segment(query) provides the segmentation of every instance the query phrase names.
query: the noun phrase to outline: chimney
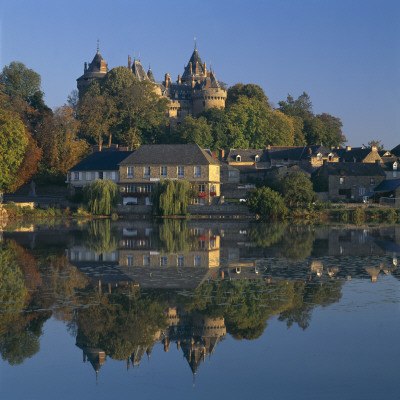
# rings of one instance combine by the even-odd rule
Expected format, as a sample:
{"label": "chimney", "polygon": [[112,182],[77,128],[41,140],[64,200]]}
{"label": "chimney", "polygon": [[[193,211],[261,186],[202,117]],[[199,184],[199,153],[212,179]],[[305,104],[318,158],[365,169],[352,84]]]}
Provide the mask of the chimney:
{"label": "chimney", "polygon": [[181,76],[179,73],[178,78],[178,84],[181,84]]}
{"label": "chimney", "polygon": [[165,87],[168,88],[169,86],[170,77],[169,73],[166,73],[165,76]]}
{"label": "chimney", "polygon": [[128,55],[128,69],[132,68],[131,67],[131,57],[132,56]]}
{"label": "chimney", "polygon": [[220,158],[222,161],[225,157],[225,150],[224,149],[220,149]]}
{"label": "chimney", "polygon": [[378,149],[376,145],[373,145],[371,148],[371,150],[376,152]]}
{"label": "chimney", "polygon": [[346,151],[351,151],[351,146],[346,146]]}
{"label": "chimney", "polygon": [[84,73],[88,72],[87,71],[87,62],[85,62],[84,65]]}
{"label": "chimney", "polygon": [[309,155],[312,155],[312,149],[310,146],[309,151]]}
{"label": "chimney", "polygon": [[272,147],[269,145],[264,149],[268,150]]}

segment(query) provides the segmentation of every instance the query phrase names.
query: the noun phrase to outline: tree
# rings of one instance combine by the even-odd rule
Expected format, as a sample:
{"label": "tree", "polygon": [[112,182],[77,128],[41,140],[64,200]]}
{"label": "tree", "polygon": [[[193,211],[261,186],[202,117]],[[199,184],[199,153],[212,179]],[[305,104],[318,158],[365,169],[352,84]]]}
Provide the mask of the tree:
{"label": "tree", "polygon": [[193,197],[193,193],[191,185],[188,181],[180,180],[173,181],[171,180],[163,180],[154,185],[154,189],[152,193],[153,211],[154,215],[168,216],[175,215],[185,215],[187,211],[187,207],[190,203],[191,198]]}
{"label": "tree", "polygon": [[14,113],[0,108],[0,189],[6,192],[10,191],[14,185],[16,174],[23,160],[29,140],[25,132],[25,129],[23,124],[19,117]]}
{"label": "tree", "polygon": [[41,170],[41,174],[57,177],[64,179],[66,174],[69,169],[83,158],[87,154],[88,148],[87,142],[83,139],[78,139],[79,126],[79,122],[75,119],[73,110],[67,106],[56,108],[54,115],[47,115],[38,127],[36,136],[37,136],[38,143],[43,152],[43,156]]}
{"label": "tree", "polygon": [[0,76],[0,82],[4,87],[5,91],[11,98],[20,97],[30,104],[34,100],[41,88],[41,76],[31,69],[28,69],[23,63],[13,61],[9,66],[5,66]]}
{"label": "tree", "polygon": [[211,126],[207,122],[206,118],[202,117],[196,118],[189,115],[184,119],[183,123],[179,125],[175,128],[177,132],[177,136],[181,138],[184,143],[194,143],[198,144],[201,148],[213,148],[213,138],[211,132]]}
{"label": "tree", "polygon": [[250,210],[255,213],[262,215],[264,217],[274,219],[283,219],[286,215],[288,211],[284,203],[282,196],[278,193],[267,187],[260,187],[262,188],[255,189],[250,195],[248,199],[247,204]]}
{"label": "tree", "polygon": [[379,151],[384,150],[384,146],[381,142],[381,140],[371,140],[366,144],[368,145],[363,144],[362,146],[368,148],[372,148],[372,146],[376,146]]}
{"label": "tree", "polygon": [[281,192],[284,197],[286,204],[291,208],[294,204],[299,205],[305,205],[311,203],[315,198],[315,194],[313,191],[313,186],[311,181],[301,172],[290,172],[282,179],[281,188]]}
{"label": "tree", "polygon": [[313,108],[311,100],[307,93],[303,92],[296,100],[289,94],[288,95],[286,101],[281,101],[277,104],[279,104],[279,110],[285,114],[294,117],[299,117],[305,120],[313,118],[314,114],[313,113]]}
{"label": "tree", "polygon": [[294,128],[292,122],[288,117],[277,110],[271,111],[268,105],[257,100],[248,98],[243,96],[238,99],[237,103],[233,104],[227,111],[230,145],[231,148],[262,148],[268,145],[285,145],[289,146],[293,144],[294,136]]}
{"label": "tree", "polygon": [[317,114],[316,118],[320,120],[324,124],[325,128],[325,136],[323,139],[323,144],[328,147],[335,146],[341,146],[347,141],[346,137],[342,133],[342,128],[343,124],[339,118],[326,113]]}
{"label": "tree", "polygon": [[207,124],[211,126],[211,134],[213,138],[213,144],[211,147],[213,150],[229,148],[230,141],[228,134],[228,120],[226,115],[225,110],[213,107],[205,110],[200,114],[199,113],[198,117],[203,117],[207,120]]}
{"label": "tree", "polygon": [[263,89],[259,86],[255,84],[248,84],[238,83],[228,89],[227,93],[226,106],[228,109],[232,105],[236,103],[241,96],[246,97],[249,99],[253,99],[259,101],[263,103],[268,104],[268,98],[265,94]]}
{"label": "tree", "polygon": [[122,67],[117,67],[108,72],[102,81],[100,86],[101,88],[101,93],[110,97],[115,97],[119,95],[123,90],[130,87],[137,81],[133,73],[126,67],[120,66]]}
{"label": "tree", "polygon": [[110,215],[115,207],[119,199],[119,192],[118,187],[115,183],[110,180],[97,180],[90,185],[86,185],[83,190],[84,192],[84,202],[91,213],[97,215]]}
{"label": "tree", "polygon": [[82,100],[79,110],[79,114],[81,121],[81,135],[93,141],[98,145],[102,145],[104,137],[109,136],[109,144],[111,144],[112,136],[111,126],[115,121],[115,113],[116,115],[115,103],[108,97],[100,95],[93,97],[87,93]]}

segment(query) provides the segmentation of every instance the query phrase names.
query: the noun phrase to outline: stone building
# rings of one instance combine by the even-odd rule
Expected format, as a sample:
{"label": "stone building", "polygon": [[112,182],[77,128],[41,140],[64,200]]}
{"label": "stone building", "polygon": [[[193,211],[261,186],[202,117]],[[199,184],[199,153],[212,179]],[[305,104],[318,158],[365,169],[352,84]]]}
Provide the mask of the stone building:
{"label": "stone building", "polygon": [[[162,82],[156,82],[151,68],[146,72],[142,65],[140,60],[134,59],[133,64],[130,56],[128,56],[128,67],[139,81],[148,81],[154,83],[156,93],[169,99],[167,114],[172,123],[179,123],[188,115],[197,115],[206,109],[214,107],[221,108],[225,108],[225,103],[227,95],[227,91],[222,83],[217,80],[215,73],[211,68],[207,68],[206,63],[202,61],[195,44],[195,48],[186,66],[182,75],[178,75],[176,82],[172,81],[169,73],[166,73]],[[96,80],[102,79],[109,71],[108,66],[102,57],[98,49],[93,61],[88,65],[85,61],[84,68],[84,74],[77,79],[77,85],[80,97],[84,94],[85,90]]]}
{"label": "stone building", "polygon": [[193,186],[197,186],[198,196],[195,200],[195,203],[204,204],[211,204],[213,199],[220,197],[220,163],[197,145],[195,144],[160,144],[158,145],[142,145],[134,152],[119,164],[119,182],[125,205],[146,204],[150,204],[150,197],[154,184],[162,179],[182,179],[190,182]]}

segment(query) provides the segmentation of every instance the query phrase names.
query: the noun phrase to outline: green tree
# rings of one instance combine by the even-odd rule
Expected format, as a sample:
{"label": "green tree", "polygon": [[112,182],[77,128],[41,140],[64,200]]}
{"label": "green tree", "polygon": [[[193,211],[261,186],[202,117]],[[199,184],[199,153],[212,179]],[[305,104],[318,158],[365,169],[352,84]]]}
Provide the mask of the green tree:
{"label": "green tree", "polygon": [[255,84],[248,84],[238,83],[229,88],[227,92],[226,107],[228,108],[232,105],[238,102],[240,97],[245,97],[259,101],[263,103],[268,104],[268,98],[265,94],[264,90],[259,86]]}
{"label": "green tree", "polygon": [[228,135],[228,121],[225,110],[213,107],[205,110],[197,117],[203,117],[207,120],[207,124],[211,126],[211,134],[213,138],[213,144],[210,149],[216,150],[221,149],[225,149],[229,148],[230,143],[230,139]]}
{"label": "green tree", "polygon": [[28,145],[28,140],[23,123],[16,114],[0,108],[0,189],[6,192],[10,191],[13,186],[17,173],[25,154],[26,149]]}
{"label": "green tree", "polygon": [[213,148],[213,139],[211,131],[212,127],[208,124],[206,118],[203,117],[195,118],[189,115],[184,119],[183,123],[176,127],[177,134],[181,139],[184,143],[194,143],[198,144],[201,148]]}
{"label": "green tree", "polygon": [[115,207],[119,199],[119,192],[118,187],[115,183],[110,180],[98,180],[89,185],[86,185],[83,190],[84,192],[84,202],[90,212],[96,215],[110,215]]}
{"label": "green tree", "polygon": [[299,117],[304,120],[310,119],[314,116],[313,112],[313,108],[311,100],[308,94],[304,92],[295,100],[290,94],[288,94],[286,101],[281,101],[277,104],[279,104],[279,110],[285,114],[294,117]]}
{"label": "green tree", "polygon": [[101,93],[110,97],[115,97],[119,95],[123,90],[130,87],[137,81],[133,73],[126,67],[122,66],[114,68],[109,72],[105,76],[101,83]]}
{"label": "green tree", "polygon": [[313,190],[313,186],[311,181],[301,172],[290,172],[282,179],[281,188],[281,192],[284,197],[286,203],[290,208],[294,205],[306,205],[312,202],[315,198],[315,194]]}
{"label": "green tree", "polygon": [[342,134],[342,128],[343,124],[339,118],[326,113],[317,114],[316,118],[320,120],[324,124],[325,128],[325,135],[323,139],[323,144],[328,147],[333,146],[341,146],[347,141],[346,137]]}
{"label": "green tree", "polygon": [[4,87],[5,91],[11,98],[20,97],[30,104],[35,101],[38,102],[39,98],[42,98],[40,89],[41,87],[41,79],[40,75],[31,69],[28,69],[22,62],[10,62],[10,65],[4,67],[0,76],[0,82]]}
{"label": "green tree", "polygon": [[254,190],[250,195],[248,199],[247,204],[250,210],[255,213],[259,214],[264,217],[274,219],[283,219],[286,215],[288,211],[285,205],[284,200],[279,193],[274,191],[267,187],[262,187]]}
{"label": "green tree", "polygon": [[183,180],[162,180],[155,185],[152,193],[153,213],[155,215],[167,216],[174,215],[185,215],[187,212],[187,207],[190,203],[191,199],[193,196],[193,191],[190,183]]}

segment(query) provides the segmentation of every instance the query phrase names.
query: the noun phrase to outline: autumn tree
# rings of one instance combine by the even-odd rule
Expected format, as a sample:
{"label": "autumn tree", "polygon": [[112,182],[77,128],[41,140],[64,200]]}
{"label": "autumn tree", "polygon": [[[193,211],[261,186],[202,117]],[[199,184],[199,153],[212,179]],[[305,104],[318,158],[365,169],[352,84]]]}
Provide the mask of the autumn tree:
{"label": "autumn tree", "polygon": [[79,126],[79,122],[75,119],[73,110],[66,105],[55,110],[54,115],[48,115],[42,122],[38,128],[37,135],[38,143],[43,152],[43,157],[42,162],[41,173],[46,176],[50,175],[56,177],[64,178],[68,170],[85,156],[88,150],[88,145],[86,141],[78,138]]}
{"label": "autumn tree", "polygon": [[29,140],[25,132],[25,128],[19,117],[15,113],[0,108],[0,189],[6,192],[11,191],[15,183],[16,175],[23,160]]}

